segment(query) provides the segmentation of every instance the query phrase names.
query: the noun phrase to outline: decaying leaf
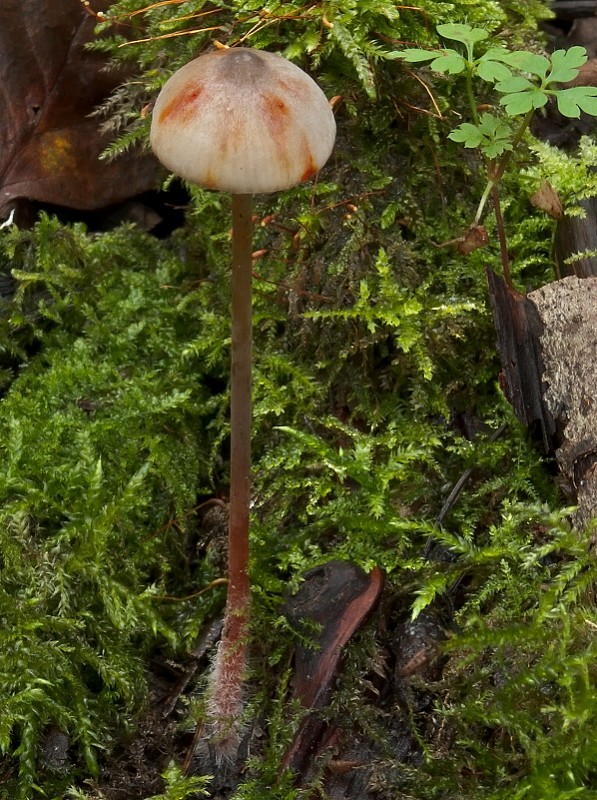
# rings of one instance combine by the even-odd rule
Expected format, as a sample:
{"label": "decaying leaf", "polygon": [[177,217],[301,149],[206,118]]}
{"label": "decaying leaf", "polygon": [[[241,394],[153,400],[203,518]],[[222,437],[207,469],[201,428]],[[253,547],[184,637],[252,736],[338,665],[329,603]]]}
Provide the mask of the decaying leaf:
{"label": "decaying leaf", "polygon": [[530,201],[532,205],[544,211],[552,217],[559,220],[563,219],[564,213],[563,206],[557,192],[548,181],[544,181],[536,192],[531,196]]}
{"label": "decaying leaf", "polygon": [[[155,186],[159,168],[151,155],[130,156],[108,163],[98,159],[110,140],[99,134],[97,120],[88,117],[93,108],[126,78],[124,74],[105,70],[105,57],[88,51],[84,46],[93,36],[94,20],[78,0],[3,0],[0,6],[0,83],[3,100],[0,118],[0,214],[15,199],[24,198],[81,209],[100,208],[140,193]],[[105,10],[109,2],[97,0],[93,8]]]}
{"label": "decaying leaf", "polygon": [[468,255],[474,251],[488,244],[489,240],[486,230],[483,225],[477,224],[472,224],[467,230],[463,236],[457,241],[456,248],[461,255]]}

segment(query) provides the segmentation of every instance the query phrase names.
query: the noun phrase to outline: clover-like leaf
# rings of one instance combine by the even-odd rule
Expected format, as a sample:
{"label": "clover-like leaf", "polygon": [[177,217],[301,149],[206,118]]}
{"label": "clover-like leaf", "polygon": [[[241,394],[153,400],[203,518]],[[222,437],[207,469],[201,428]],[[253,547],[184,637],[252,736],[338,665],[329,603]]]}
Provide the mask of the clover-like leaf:
{"label": "clover-like leaf", "polygon": [[390,59],[401,59],[407,62],[412,63],[423,62],[432,60],[437,57],[437,51],[432,51],[421,49],[409,48],[402,51],[393,51],[386,54],[386,57]]}
{"label": "clover-like leaf", "polygon": [[504,63],[508,63],[508,56],[511,55],[511,51],[502,46],[496,46],[498,47],[493,47],[487,50],[481,58],[483,59],[487,58],[495,61],[499,61]]}
{"label": "clover-like leaf", "polygon": [[506,94],[532,90],[537,86],[527,79],[521,76],[512,76],[504,80],[498,82],[495,87],[498,92]]}
{"label": "clover-like leaf", "polygon": [[479,119],[479,124],[463,123],[448,135],[451,140],[463,143],[466,148],[480,148],[487,157],[492,158],[500,157],[506,150],[512,149],[512,129],[508,123],[492,114],[484,112]]}
{"label": "clover-like leaf", "polygon": [[593,116],[597,116],[597,87],[591,86],[581,86],[560,90],[554,92],[558,107],[559,112],[564,116],[570,118],[579,118],[582,111]]}
{"label": "clover-like leaf", "polygon": [[525,114],[533,109],[537,109],[543,107],[547,103],[548,97],[546,93],[537,87],[534,87],[527,91],[522,91],[504,95],[500,100],[500,104],[504,106],[506,112],[509,116],[513,116]]}
{"label": "clover-like leaf", "polygon": [[510,116],[525,114],[531,110],[539,108],[545,105],[547,101],[547,94],[543,89],[522,76],[514,76],[502,81],[496,83],[495,87],[497,91],[506,95],[500,99],[500,104],[504,106],[507,114]]}
{"label": "clover-like leaf", "polygon": [[507,64],[518,70],[537,76],[544,79],[550,67],[550,61],[544,56],[527,51],[515,51],[507,54],[504,58]]}
{"label": "clover-like leaf", "polygon": [[479,128],[471,123],[463,123],[448,134],[448,138],[456,142],[462,143],[467,148],[475,148],[479,146],[483,139],[483,135]]}
{"label": "clover-like leaf", "polygon": [[512,76],[511,69],[504,63],[503,56],[508,52],[501,48],[493,48],[485,52],[476,63],[476,70],[478,77],[487,82],[493,83],[505,80]]}
{"label": "clover-like leaf", "polygon": [[512,143],[508,140],[497,139],[482,146],[482,150],[489,159],[499,158],[505,151],[512,150]]}
{"label": "clover-like leaf", "polygon": [[452,49],[427,51],[427,50],[410,48],[403,51],[394,51],[387,54],[387,57],[391,59],[401,59],[408,63],[423,63],[430,60],[430,65],[433,70],[440,73],[458,74],[464,71],[467,62],[461,54]]}
{"label": "clover-like leaf", "polygon": [[484,141],[480,144],[484,152],[489,158],[494,158],[502,154],[504,151],[512,149],[512,128],[508,123],[492,114],[485,113],[480,116],[479,129],[483,133]]}
{"label": "clover-like leaf", "polygon": [[566,83],[574,79],[578,74],[579,69],[588,59],[586,48],[579,46],[575,46],[565,50],[558,50],[552,53],[551,58],[551,69],[548,76],[548,82]]}
{"label": "clover-like leaf", "polygon": [[431,69],[439,73],[458,74],[464,71],[467,63],[464,57],[456,51],[452,49],[446,49],[437,57],[430,64]]}
{"label": "clover-like leaf", "polygon": [[448,23],[436,26],[437,32],[444,38],[457,41],[469,47],[471,47],[478,42],[488,38],[489,34],[485,29],[479,28],[474,28],[467,24]]}
{"label": "clover-like leaf", "polygon": [[497,137],[509,136],[512,132],[512,128],[507,122],[492,114],[488,113],[483,113],[480,117],[479,124],[479,128],[486,136]]}

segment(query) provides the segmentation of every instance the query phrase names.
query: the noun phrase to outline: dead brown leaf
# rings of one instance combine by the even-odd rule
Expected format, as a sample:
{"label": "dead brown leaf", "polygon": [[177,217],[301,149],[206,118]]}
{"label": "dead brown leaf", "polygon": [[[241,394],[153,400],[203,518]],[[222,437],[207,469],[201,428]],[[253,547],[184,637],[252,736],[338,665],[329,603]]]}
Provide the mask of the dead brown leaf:
{"label": "dead brown leaf", "polygon": [[468,255],[474,251],[488,244],[489,240],[485,227],[479,224],[472,224],[466,231],[464,235],[457,241],[456,248],[461,255]]}
{"label": "dead brown leaf", "polygon": [[536,192],[531,196],[530,201],[532,205],[544,211],[552,217],[556,219],[561,220],[564,216],[564,210],[561,201],[557,192],[548,181],[544,181]]}
{"label": "dead brown leaf", "polygon": [[[128,156],[109,163],[99,160],[99,156],[111,139],[99,133],[97,120],[89,117],[89,113],[123,81],[124,74],[105,71],[105,57],[85,50],[85,45],[94,35],[94,18],[87,13],[79,0],[2,0],[0,7],[0,93],[2,97],[0,120],[0,212],[15,199],[24,198],[81,209],[101,208],[155,187],[159,168],[152,156]],[[95,10],[105,10],[110,2],[99,0],[94,5]]]}

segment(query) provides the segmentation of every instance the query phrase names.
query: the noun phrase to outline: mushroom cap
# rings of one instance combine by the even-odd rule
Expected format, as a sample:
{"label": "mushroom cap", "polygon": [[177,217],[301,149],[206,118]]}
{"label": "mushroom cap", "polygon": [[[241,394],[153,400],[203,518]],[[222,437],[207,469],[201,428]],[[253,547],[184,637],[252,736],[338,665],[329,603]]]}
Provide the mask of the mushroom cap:
{"label": "mushroom cap", "polygon": [[322,90],[304,71],[281,56],[247,47],[211,51],[188,63],[170,77],[159,94],[152,114],[151,145],[159,160],[178,176],[209,189],[223,190],[238,194],[264,193],[287,189],[309,179],[325,164],[333,148],[336,129],[334,115]]}

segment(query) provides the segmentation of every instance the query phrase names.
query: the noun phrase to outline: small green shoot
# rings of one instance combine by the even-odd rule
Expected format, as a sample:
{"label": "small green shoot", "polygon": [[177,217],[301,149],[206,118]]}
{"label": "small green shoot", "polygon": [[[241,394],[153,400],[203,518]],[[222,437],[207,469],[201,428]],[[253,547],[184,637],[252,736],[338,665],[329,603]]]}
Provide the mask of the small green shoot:
{"label": "small green shoot", "polygon": [[166,786],[164,793],[147,799],[150,800],[189,800],[193,798],[196,800],[200,797],[209,797],[210,793],[207,788],[212,779],[211,776],[185,776],[181,769],[173,762],[170,762],[163,775]]}
{"label": "small green shoot", "polygon": [[[443,39],[454,41],[461,45],[460,49],[448,48],[437,50],[413,48],[390,53],[389,58],[399,58],[408,63],[421,64],[428,62],[433,72],[464,77],[471,120],[459,124],[447,137],[467,148],[479,150],[487,162],[487,185],[482,195],[473,225],[479,225],[488,198],[492,196],[495,209],[504,274],[507,284],[512,287],[506,241],[499,204],[499,185],[512,157],[520,148],[534,113],[545,106],[552,97],[561,115],[567,118],[579,118],[582,112],[597,117],[597,86],[560,87],[576,78],[587,57],[586,49],[577,45],[567,50],[558,50],[548,56],[528,51],[511,51],[502,46],[493,46],[478,55],[476,46],[490,40],[490,33],[485,29],[464,24],[449,23],[436,26],[436,30]],[[480,102],[474,92],[476,78],[491,85],[497,101],[489,105],[495,111],[478,112]],[[482,104],[487,107],[487,98],[483,97]]]}

